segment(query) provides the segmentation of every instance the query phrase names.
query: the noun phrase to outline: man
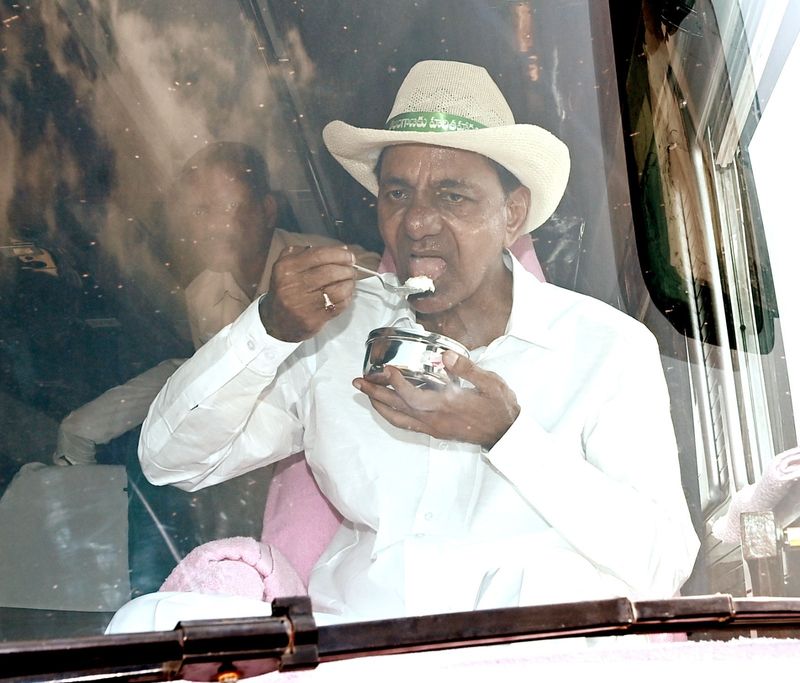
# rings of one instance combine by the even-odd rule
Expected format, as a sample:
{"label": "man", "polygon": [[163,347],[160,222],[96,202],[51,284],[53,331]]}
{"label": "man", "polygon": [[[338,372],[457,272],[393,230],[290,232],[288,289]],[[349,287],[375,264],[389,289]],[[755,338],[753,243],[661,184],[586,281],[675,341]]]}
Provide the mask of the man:
{"label": "man", "polygon": [[[569,160],[564,144],[537,126],[516,124],[503,96],[483,68],[454,62],[420,62],[401,85],[385,130],[359,129],[334,121],[323,132],[329,150],[355,178],[377,195],[379,228],[401,278],[426,275],[435,282],[435,292],[406,300],[386,293],[374,279],[354,281],[352,252],[344,247],[284,251],[274,266],[270,291],[205,346],[171,378],[154,404],[140,438],[140,460],[150,480],[191,490],[214,484],[304,449],[318,484],[346,520],[313,570],[308,588],[318,620],[343,621],[627,595],[636,598],[673,596],[691,571],[698,545],[683,496],[666,389],[655,340],[642,325],[598,301],[538,282],[506,251],[516,238],[542,224],[555,209],[567,183]],[[468,347],[470,359],[448,353],[444,363],[464,382],[437,391],[411,386],[395,368],[360,378],[364,342],[372,329],[387,326],[405,316]]]}
{"label": "man", "polygon": [[[279,227],[279,209],[276,195],[271,191],[267,166],[261,153],[251,146],[242,143],[223,141],[205,146],[186,161],[173,187],[167,205],[170,249],[180,280],[189,283],[185,290],[186,311],[195,350],[240,315],[255,296],[268,289],[272,267],[280,253],[289,245],[304,247],[340,244],[325,236],[289,232]],[[92,463],[96,461],[96,448],[141,425],[153,400],[167,379],[185,359],[169,359],[112,389],[70,413],[59,426],[54,463],[62,465]],[[362,266],[375,269],[380,257],[353,244],[351,249]]]}

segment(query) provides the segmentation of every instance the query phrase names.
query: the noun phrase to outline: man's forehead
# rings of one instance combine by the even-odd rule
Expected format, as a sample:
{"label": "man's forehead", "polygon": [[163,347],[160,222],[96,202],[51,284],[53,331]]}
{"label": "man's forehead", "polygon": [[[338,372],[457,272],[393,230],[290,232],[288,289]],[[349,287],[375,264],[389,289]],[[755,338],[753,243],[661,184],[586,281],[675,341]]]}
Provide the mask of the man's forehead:
{"label": "man's forehead", "polygon": [[184,181],[188,184],[195,184],[203,182],[215,182],[225,184],[244,183],[242,176],[243,171],[229,164],[220,162],[216,163],[193,167],[184,174]]}
{"label": "man's forehead", "polygon": [[389,176],[402,177],[407,173],[412,173],[423,167],[430,172],[433,177],[451,180],[463,177],[472,173],[495,172],[488,158],[480,154],[468,150],[425,144],[403,144],[385,147],[380,156],[379,179],[383,181]]}
{"label": "man's forehead", "polygon": [[241,172],[225,164],[216,164],[193,168],[183,175],[177,186],[179,197],[183,200],[210,199],[206,194],[210,191],[223,191],[227,193],[238,194],[247,197],[252,194],[251,189]]}

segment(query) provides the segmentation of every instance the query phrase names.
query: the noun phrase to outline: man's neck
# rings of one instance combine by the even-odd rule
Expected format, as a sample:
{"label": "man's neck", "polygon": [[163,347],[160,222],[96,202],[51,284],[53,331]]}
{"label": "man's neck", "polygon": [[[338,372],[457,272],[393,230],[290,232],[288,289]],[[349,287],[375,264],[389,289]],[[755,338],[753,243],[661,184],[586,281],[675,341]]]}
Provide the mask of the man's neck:
{"label": "man's neck", "polygon": [[417,321],[430,332],[444,335],[458,341],[469,349],[473,349],[486,346],[505,333],[510,315],[513,297],[512,290],[513,279],[510,271],[504,268],[495,282],[490,286],[485,285],[471,297],[457,306],[439,314],[417,315]]}

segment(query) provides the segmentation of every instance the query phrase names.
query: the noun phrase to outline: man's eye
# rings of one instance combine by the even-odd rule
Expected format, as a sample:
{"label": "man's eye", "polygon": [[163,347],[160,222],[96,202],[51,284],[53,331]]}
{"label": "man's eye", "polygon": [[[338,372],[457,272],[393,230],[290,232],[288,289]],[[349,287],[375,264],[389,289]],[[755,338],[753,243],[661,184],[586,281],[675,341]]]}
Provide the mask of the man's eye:
{"label": "man's eye", "polygon": [[407,195],[406,191],[401,189],[396,189],[387,191],[386,196],[392,200],[399,201],[405,199]]}
{"label": "man's eye", "polygon": [[466,198],[465,196],[455,192],[443,192],[439,195],[445,201],[449,203],[459,203],[463,202]]}

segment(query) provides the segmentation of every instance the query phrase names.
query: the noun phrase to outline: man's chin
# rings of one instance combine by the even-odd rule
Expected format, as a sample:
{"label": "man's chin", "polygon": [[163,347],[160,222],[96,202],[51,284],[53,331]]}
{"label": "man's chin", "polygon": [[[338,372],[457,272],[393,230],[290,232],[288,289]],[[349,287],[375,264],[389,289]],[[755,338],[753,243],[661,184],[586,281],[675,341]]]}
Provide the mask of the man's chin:
{"label": "man's chin", "polygon": [[446,299],[437,293],[425,293],[421,294],[408,296],[409,305],[418,313],[428,315],[443,312],[450,307]]}
{"label": "man's chin", "polygon": [[205,269],[216,272],[232,272],[236,269],[237,263],[237,259],[230,255],[215,253],[213,254],[205,254],[203,260]]}

